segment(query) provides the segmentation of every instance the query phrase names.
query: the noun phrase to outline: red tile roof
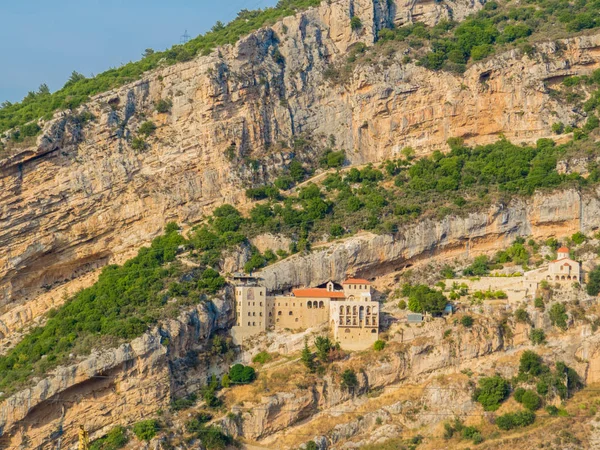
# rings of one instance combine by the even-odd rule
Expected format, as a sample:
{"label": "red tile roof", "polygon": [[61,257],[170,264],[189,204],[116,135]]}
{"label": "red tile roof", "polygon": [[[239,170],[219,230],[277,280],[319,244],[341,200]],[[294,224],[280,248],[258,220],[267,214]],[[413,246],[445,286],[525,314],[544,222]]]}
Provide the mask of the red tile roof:
{"label": "red tile roof", "polygon": [[348,279],[342,283],[343,285],[352,284],[364,284],[371,285],[371,284],[368,280],[364,279],[361,279],[351,278],[349,279]]}
{"label": "red tile roof", "polygon": [[304,289],[294,289],[292,294],[296,297],[309,298],[345,298],[344,292],[334,291],[329,291],[324,288],[308,288]]}
{"label": "red tile roof", "polygon": [[562,253],[569,253],[569,249],[566,247],[560,247],[557,251],[557,252]]}

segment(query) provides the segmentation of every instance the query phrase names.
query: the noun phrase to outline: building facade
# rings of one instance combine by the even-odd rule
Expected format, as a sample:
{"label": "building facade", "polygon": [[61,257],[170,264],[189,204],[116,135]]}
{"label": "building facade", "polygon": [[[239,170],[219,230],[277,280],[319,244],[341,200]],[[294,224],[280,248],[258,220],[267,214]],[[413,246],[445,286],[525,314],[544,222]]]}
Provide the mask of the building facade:
{"label": "building facade", "polygon": [[335,339],[344,349],[359,350],[369,348],[379,338],[379,303],[371,300],[371,283],[363,279],[348,279],[342,285],[342,289],[337,289],[333,282],[328,282],[325,288],[314,288],[294,289],[290,295],[268,296],[264,287],[260,286],[255,278],[242,276],[234,277],[236,304],[236,325],[232,330],[233,339],[239,343],[244,339],[270,329],[285,329],[299,331],[329,323]]}
{"label": "building facade", "polygon": [[559,282],[567,281],[571,281],[581,282],[581,268],[579,262],[570,259],[570,253],[569,249],[565,247],[560,247],[557,252],[557,259],[549,263],[547,274],[545,280]]}

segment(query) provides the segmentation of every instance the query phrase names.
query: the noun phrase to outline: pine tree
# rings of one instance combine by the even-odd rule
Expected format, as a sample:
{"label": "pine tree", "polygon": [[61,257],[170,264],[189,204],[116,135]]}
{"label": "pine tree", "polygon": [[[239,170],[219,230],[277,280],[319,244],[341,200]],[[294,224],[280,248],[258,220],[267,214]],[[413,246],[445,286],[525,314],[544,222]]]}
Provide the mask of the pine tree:
{"label": "pine tree", "polygon": [[301,360],[302,362],[310,372],[314,372],[315,370],[314,356],[310,350],[308,346],[307,340],[305,338],[305,345],[302,351],[301,356]]}

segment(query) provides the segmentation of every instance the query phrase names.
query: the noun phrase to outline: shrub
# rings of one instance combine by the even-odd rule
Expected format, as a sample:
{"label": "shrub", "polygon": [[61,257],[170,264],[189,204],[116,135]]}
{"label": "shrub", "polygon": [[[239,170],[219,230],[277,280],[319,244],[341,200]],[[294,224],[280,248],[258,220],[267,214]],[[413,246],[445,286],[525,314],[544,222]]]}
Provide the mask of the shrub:
{"label": "shrub", "polygon": [[149,441],[156,436],[159,426],[157,420],[145,420],[135,423],[133,426],[133,432],[139,440],[145,441]]}
{"label": "shrub", "polygon": [[515,311],[515,318],[517,322],[525,323],[529,323],[530,320],[529,315],[524,309],[520,308]]}
{"label": "shrub", "polygon": [[409,297],[408,305],[409,311],[422,313],[429,312],[433,314],[438,314],[443,311],[448,302],[447,299],[442,292],[430,288],[424,285],[418,285],[414,286],[410,285],[405,285],[403,288],[404,295]]}
{"label": "shrub", "polygon": [[256,376],[255,369],[249,366],[245,366],[241,364],[236,364],[230,368],[229,375],[230,381],[235,384],[248,384],[255,380]]}
{"label": "shrub", "polygon": [[147,122],[142,123],[138,131],[139,134],[143,136],[147,137],[153,134],[157,128],[157,127],[154,123],[150,121],[145,121]]}
{"label": "shrub", "polygon": [[344,388],[350,390],[354,390],[354,388],[358,386],[358,380],[355,372],[351,369],[345,369],[341,376],[342,381],[340,385]]}
{"label": "shrub", "polygon": [[519,373],[526,374],[530,374],[536,376],[540,375],[543,369],[542,358],[536,353],[527,349],[522,355],[520,359]]}
{"label": "shrub", "polygon": [[532,344],[536,345],[540,345],[544,343],[546,338],[545,333],[543,330],[539,329],[532,329],[529,335],[530,341],[531,339]]}
{"label": "shrub", "polygon": [[549,317],[551,321],[552,325],[553,325],[563,330],[567,330],[567,320],[568,318],[564,304],[560,303],[555,303],[550,309],[549,313]]}
{"label": "shrub", "polygon": [[172,101],[169,99],[161,99],[155,104],[155,108],[158,113],[169,113],[172,107]]}
{"label": "shrub", "polygon": [[446,279],[451,279],[456,277],[456,273],[454,271],[450,266],[446,265],[442,268],[442,269],[440,273],[441,276]]}
{"label": "shrub", "polygon": [[542,310],[545,308],[545,304],[544,301],[542,297],[536,297],[534,301],[534,306],[539,309],[543,309]]}
{"label": "shrub", "polygon": [[109,431],[107,435],[97,440],[90,444],[90,450],[117,450],[123,447],[127,444],[128,440],[125,427],[120,426],[116,426]]}
{"label": "shrub", "polygon": [[305,450],[319,450],[319,446],[313,441],[308,441],[305,445]]}
{"label": "shrub", "polygon": [[593,296],[597,296],[600,292],[600,266],[595,267],[588,275],[588,282],[586,286],[586,290],[587,294]]}
{"label": "shrub", "polygon": [[136,151],[140,152],[145,150],[149,146],[148,145],[142,137],[134,137],[131,143],[131,148]]}
{"label": "shrub", "polygon": [[517,402],[522,403],[523,397],[523,396],[526,391],[524,388],[520,387],[516,389],[515,388],[514,395],[513,393],[514,398]]}
{"label": "shrub", "polygon": [[510,430],[516,428],[524,427],[532,424],[535,420],[535,414],[530,411],[522,411],[514,413],[508,413],[503,415],[496,418],[496,424],[500,429],[505,430]]}
{"label": "shrub", "polygon": [[561,122],[557,122],[552,125],[552,130],[554,133],[559,135],[563,133],[565,129],[565,127],[563,123]]}
{"label": "shrub", "polygon": [[374,344],[374,350],[377,351],[381,351],[385,348],[386,344],[386,342],[382,340],[376,340]]}
{"label": "shrub", "polygon": [[264,364],[268,363],[269,362],[273,359],[272,355],[265,351],[261,351],[261,352],[255,355],[252,360],[253,363]]}
{"label": "shrub", "polygon": [[474,397],[476,401],[482,404],[485,411],[494,411],[498,409],[500,405],[510,395],[510,385],[508,381],[499,376],[494,376],[492,377],[484,377],[479,380],[479,385],[475,392]]}
{"label": "shrub", "polygon": [[540,408],[541,404],[541,399],[536,393],[531,390],[527,390],[523,393],[521,402],[528,410],[534,411]]}
{"label": "shrub", "polygon": [[320,163],[322,167],[327,168],[338,168],[343,166],[345,161],[345,154],[344,150],[338,151],[327,150],[322,158]]}
{"label": "shrub", "polygon": [[578,232],[574,234],[573,234],[571,238],[574,244],[579,245],[583,243],[587,240],[587,238],[584,233]]}
{"label": "shrub", "polygon": [[352,30],[355,31],[356,31],[362,28],[362,22],[359,17],[355,16],[354,15],[351,19],[350,24]]}
{"label": "shrub", "polygon": [[460,321],[463,326],[467,328],[471,328],[474,323],[474,319],[470,316],[468,315],[466,315],[462,317]]}
{"label": "shrub", "polygon": [[407,308],[407,304],[405,300],[400,300],[398,304],[399,309],[404,310]]}

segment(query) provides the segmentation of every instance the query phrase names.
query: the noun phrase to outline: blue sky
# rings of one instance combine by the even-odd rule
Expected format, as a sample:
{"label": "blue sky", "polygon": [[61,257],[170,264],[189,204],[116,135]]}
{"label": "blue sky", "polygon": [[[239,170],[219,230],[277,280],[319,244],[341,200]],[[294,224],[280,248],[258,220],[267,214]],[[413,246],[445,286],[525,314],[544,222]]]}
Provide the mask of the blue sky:
{"label": "blue sky", "polygon": [[19,101],[31,90],[35,90],[44,82],[54,91],[64,85],[73,69],[88,76],[139,58],[146,47],[161,50],[178,43],[185,30],[193,37],[206,31],[218,20],[229,22],[242,9],[255,9],[275,5],[277,0],[72,0],[36,0],[22,1],[0,0],[0,16],[2,23],[0,27],[0,100]]}

